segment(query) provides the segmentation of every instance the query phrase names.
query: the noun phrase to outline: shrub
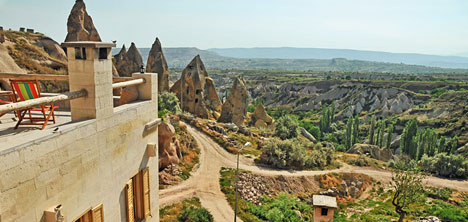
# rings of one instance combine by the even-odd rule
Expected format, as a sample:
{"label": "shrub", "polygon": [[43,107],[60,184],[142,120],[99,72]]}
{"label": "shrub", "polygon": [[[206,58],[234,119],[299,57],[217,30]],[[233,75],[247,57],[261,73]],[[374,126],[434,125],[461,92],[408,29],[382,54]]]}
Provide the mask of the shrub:
{"label": "shrub", "polygon": [[164,117],[165,114],[169,112],[174,113],[180,112],[181,111],[179,103],[179,99],[177,97],[174,93],[164,92],[158,95],[158,104],[159,114],[158,112],[159,117]]}
{"label": "shrub", "polygon": [[[279,196],[272,198],[266,198],[262,201],[262,205],[252,205],[249,209],[249,211],[260,219],[268,221],[278,222],[289,221],[311,221],[313,216],[313,207],[306,204],[297,200],[293,196],[284,193],[280,193]],[[300,216],[298,215],[298,211],[302,215]]]}
{"label": "shrub", "polygon": [[178,220],[182,222],[214,222],[213,217],[209,211],[203,208],[196,208],[192,206],[188,207],[184,206],[182,214],[178,217]]}
{"label": "shrub", "polygon": [[423,169],[431,173],[435,174],[439,176],[454,178],[468,178],[468,161],[461,155],[456,155],[443,153],[439,153],[433,157],[429,157],[426,155],[423,156],[420,162]]}
{"label": "shrub", "polygon": [[286,139],[290,139],[295,138],[298,136],[298,132],[299,126],[295,118],[289,115],[285,115],[287,116],[280,117],[277,122],[276,120],[275,127],[275,133],[274,135],[279,137],[284,140]]}
{"label": "shrub", "polygon": [[276,139],[270,139],[264,146],[262,150],[261,161],[267,164],[280,168],[288,168],[292,166],[299,167],[304,166],[305,162],[305,158],[306,154],[305,149],[297,140],[284,140],[284,141]]}
{"label": "shrub", "polygon": [[266,164],[271,165],[278,168],[301,168],[305,167],[310,168],[322,168],[326,166],[332,162],[333,158],[333,151],[328,148],[323,148],[315,149],[308,154],[306,151],[304,144],[297,140],[285,140],[271,139],[263,146],[260,161]]}

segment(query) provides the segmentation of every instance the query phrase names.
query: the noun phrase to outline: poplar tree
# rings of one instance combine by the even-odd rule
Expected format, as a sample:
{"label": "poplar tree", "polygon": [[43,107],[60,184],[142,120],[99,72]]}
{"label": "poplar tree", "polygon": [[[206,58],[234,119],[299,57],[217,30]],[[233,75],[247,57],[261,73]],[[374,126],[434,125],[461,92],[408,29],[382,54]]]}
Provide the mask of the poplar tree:
{"label": "poplar tree", "polygon": [[354,119],[354,123],[352,133],[352,137],[351,146],[357,143],[358,142],[359,134],[359,117],[357,114]]}
{"label": "poplar tree", "polygon": [[369,137],[369,144],[374,145],[374,141],[375,129],[375,116],[372,116],[371,123],[370,121]]}
{"label": "poplar tree", "polygon": [[388,149],[390,148],[393,137],[394,125],[395,124],[391,123],[388,126],[387,139],[386,148]]}
{"label": "poplar tree", "polygon": [[401,137],[400,146],[402,149],[403,153],[408,154],[411,158],[415,159],[417,154],[417,142],[414,138],[416,137],[418,125],[417,127],[417,120],[415,119],[410,119],[406,124]]}
{"label": "poplar tree", "polygon": [[347,124],[345,138],[345,144],[347,151],[351,146],[352,136],[352,132],[353,120],[352,116],[350,116],[347,121]]}

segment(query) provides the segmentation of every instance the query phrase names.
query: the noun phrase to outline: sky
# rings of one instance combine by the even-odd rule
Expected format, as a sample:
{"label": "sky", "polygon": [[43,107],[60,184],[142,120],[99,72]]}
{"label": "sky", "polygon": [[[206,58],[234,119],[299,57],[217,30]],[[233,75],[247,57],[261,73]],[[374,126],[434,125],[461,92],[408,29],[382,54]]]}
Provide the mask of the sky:
{"label": "sky", "polygon": [[[240,47],[244,48],[257,47],[289,47],[350,49],[447,55],[468,55],[468,0],[462,0],[164,0],[85,0],[88,10],[101,37],[105,41],[117,40],[119,46],[124,43],[128,46],[133,41],[139,47],[150,47],[157,36],[165,47],[197,47],[203,49]],[[47,35],[59,42],[65,40],[67,19],[75,0],[0,0],[0,26],[16,30],[20,27],[32,28]]]}

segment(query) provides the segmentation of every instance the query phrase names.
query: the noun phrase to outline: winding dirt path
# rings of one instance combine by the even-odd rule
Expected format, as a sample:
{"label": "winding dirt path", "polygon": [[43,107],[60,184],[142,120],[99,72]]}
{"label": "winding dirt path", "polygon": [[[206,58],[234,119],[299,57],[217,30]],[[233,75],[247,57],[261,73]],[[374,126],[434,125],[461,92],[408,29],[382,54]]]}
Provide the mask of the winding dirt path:
{"label": "winding dirt path", "polygon": [[[190,178],[178,185],[159,191],[159,201],[160,207],[167,206],[195,196],[199,197],[202,204],[207,209],[213,214],[215,221],[232,221],[234,217],[234,212],[228,203],[224,195],[221,191],[219,181],[221,167],[235,168],[236,164],[236,156],[227,152],[208,136],[188,125],[187,126],[189,131],[197,142],[201,149],[200,164],[199,168],[194,172]],[[366,167],[358,167],[349,165],[345,165],[339,169],[320,171],[308,171],[276,170],[255,165],[253,160],[241,156],[239,168],[251,171],[256,174],[265,175],[304,176],[311,176],[324,174],[333,172],[348,173],[356,173],[365,174],[373,178],[386,183],[391,181],[391,172],[389,171]],[[426,185],[437,187],[445,187],[461,191],[468,192],[468,180],[451,180],[433,177],[428,177],[425,181]],[[237,221],[241,221],[239,217]]]}

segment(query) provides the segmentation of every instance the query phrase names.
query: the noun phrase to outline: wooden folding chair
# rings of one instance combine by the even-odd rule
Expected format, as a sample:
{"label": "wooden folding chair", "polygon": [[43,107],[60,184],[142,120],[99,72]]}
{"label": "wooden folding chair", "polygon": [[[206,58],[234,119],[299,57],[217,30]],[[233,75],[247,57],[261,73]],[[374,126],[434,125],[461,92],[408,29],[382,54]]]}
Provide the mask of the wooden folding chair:
{"label": "wooden folding chair", "polygon": [[[54,110],[60,107],[50,104],[48,105],[40,105],[37,107],[21,110],[18,113],[19,120],[15,127],[16,130],[20,125],[42,125],[42,130],[44,130],[52,116],[53,123],[56,123]],[[10,80],[12,90],[15,98],[14,102],[26,101],[29,100],[39,98],[41,97],[40,92],[40,88],[37,80]],[[41,117],[33,117],[31,112],[33,111],[39,112],[43,113]],[[23,122],[23,120],[28,120],[30,121]],[[25,117],[26,113],[29,115]],[[47,116],[46,112],[49,112]]]}

